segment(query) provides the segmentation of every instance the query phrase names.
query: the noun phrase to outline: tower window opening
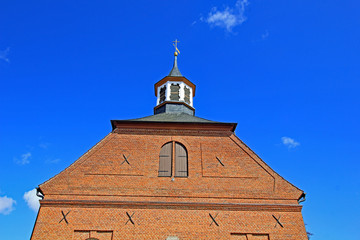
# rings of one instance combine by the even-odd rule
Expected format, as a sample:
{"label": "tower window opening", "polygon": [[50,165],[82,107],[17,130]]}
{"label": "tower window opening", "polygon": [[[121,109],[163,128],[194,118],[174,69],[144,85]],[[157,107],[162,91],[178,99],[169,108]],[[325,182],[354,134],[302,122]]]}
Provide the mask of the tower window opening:
{"label": "tower window opening", "polygon": [[160,103],[165,101],[166,97],[166,86],[162,86],[164,87],[160,88]]}
{"label": "tower window opening", "polygon": [[180,99],[180,97],[179,92],[180,88],[179,84],[171,84],[170,89],[171,91],[170,96],[170,100],[172,100],[179,101]]}
{"label": "tower window opening", "polygon": [[190,89],[189,88],[185,86],[184,89],[184,101],[188,104],[190,104]]}

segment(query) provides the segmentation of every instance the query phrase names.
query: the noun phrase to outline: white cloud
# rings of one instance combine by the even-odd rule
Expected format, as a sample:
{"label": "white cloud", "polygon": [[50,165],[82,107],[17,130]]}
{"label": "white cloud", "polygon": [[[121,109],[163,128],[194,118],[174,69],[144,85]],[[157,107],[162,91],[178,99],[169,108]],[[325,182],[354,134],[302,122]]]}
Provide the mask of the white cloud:
{"label": "white cloud", "polygon": [[16,201],[11,198],[4,196],[5,197],[0,197],[0,214],[2,214],[6,215],[13,211],[14,210],[14,206],[16,203]]}
{"label": "white cloud", "polygon": [[263,32],[262,36],[261,34],[261,39],[264,40],[269,37],[269,32],[267,29],[264,34]]}
{"label": "white cloud", "polygon": [[15,162],[19,165],[25,165],[30,163],[30,159],[32,155],[30,152],[28,152],[23,154],[22,154],[20,158],[21,159],[15,158],[14,157]]}
{"label": "white cloud", "polygon": [[47,149],[48,148],[50,144],[46,142],[41,142],[38,146],[43,149]]}
{"label": "white cloud", "polygon": [[234,27],[242,24],[246,19],[245,14],[244,16],[245,8],[249,3],[248,0],[238,0],[233,8],[227,7],[222,11],[219,10],[215,7],[211,10],[206,19],[202,18],[200,19],[206,22],[212,26],[215,26],[225,28],[226,31],[231,32]]}
{"label": "white cloud", "polygon": [[289,137],[282,137],[281,139],[283,144],[289,148],[294,148],[300,145],[300,143]]}
{"label": "white cloud", "polygon": [[55,159],[50,158],[48,159],[44,162],[51,164],[56,164],[60,162],[62,160],[59,158],[53,158]]}
{"label": "white cloud", "polygon": [[27,204],[29,208],[36,212],[37,212],[40,206],[39,200],[41,199],[36,195],[37,190],[35,189],[34,189],[27,192],[25,192],[23,197]]}
{"label": "white cloud", "polygon": [[8,48],[4,49],[6,50],[0,51],[0,60],[3,60],[7,62],[10,62],[8,56],[10,50],[9,46]]}

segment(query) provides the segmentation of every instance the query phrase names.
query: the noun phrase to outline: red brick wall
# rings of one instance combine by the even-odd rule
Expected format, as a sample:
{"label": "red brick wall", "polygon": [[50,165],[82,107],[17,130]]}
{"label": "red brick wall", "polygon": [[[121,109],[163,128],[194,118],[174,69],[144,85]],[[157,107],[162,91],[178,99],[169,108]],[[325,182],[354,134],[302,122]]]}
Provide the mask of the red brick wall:
{"label": "red brick wall", "polygon": [[[46,207],[42,207],[39,215],[37,224],[35,228],[33,239],[80,239],[84,240],[89,236],[89,232],[92,231],[92,237],[95,237],[95,232],[100,239],[108,240],[113,239],[165,239],[169,236],[176,236],[180,239],[237,239],[235,234],[242,235],[255,235],[254,239],[265,239],[258,237],[268,235],[271,240],[307,240],[301,213],[298,212],[241,211],[199,210],[163,209],[132,209],[110,208]],[[67,219],[69,223],[67,224],[63,221],[59,223],[62,218],[61,209],[66,213],[70,210]],[[276,222],[272,215],[279,217],[283,228]],[[132,215],[133,224],[128,219],[126,212]],[[212,222],[209,213],[214,217],[219,226]]]}
{"label": "red brick wall", "polygon": [[[240,239],[244,238],[258,240],[267,239],[307,239],[301,213],[301,207],[296,201],[303,192],[289,183],[275,172],[233,134],[221,132],[204,132],[200,131],[186,132],[179,130],[163,131],[144,129],[116,129],[64,171],[40,186],[45,195],[34,230],[32,239],[84,239],[97,236],[101,239],[164,239],[168,236],[177,236],[181,239]],[[188,152],[189,177],[172,179],[167,177],[158,177],[159,153],[162,146],[169,141],[176,141],[183,144]],[[70,210],[68,217],[69,225],[65,221],[59,222],[62,217],[61,210],[66,213]],[[133,214],[135,225],[129,222],[125,225],[127,218],[126,212]],[[218,227],[213,223],[210,227],[211,219],[209,214],[217,215]],[[283,228],[277,222],[272,215],[280,218]],[[123,155],[127,157],[130,164],[125,163]],[[220,164],[216,157],[220,158],[224,166]]]}

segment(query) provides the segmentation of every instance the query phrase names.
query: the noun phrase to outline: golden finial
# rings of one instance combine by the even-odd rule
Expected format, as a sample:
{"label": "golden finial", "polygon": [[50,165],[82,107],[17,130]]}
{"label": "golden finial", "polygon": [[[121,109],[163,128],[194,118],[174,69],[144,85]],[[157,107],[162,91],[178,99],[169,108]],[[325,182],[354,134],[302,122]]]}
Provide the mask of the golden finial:
{"label": "golden finial", "polygon": [[178,43],[180,42],[176,39],[177,40],[173,41],[173,46],[175,47],[175,51],[174,56],[178,56],[176,55],[180,54],[180,52],[178,48],[177,47],[177,43]]}

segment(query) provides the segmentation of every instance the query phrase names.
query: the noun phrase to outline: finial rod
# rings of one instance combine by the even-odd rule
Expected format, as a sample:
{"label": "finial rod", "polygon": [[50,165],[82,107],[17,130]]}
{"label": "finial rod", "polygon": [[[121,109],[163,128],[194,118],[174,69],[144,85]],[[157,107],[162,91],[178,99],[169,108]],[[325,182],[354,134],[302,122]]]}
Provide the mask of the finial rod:
{"label": "finial rod", "polygon": [[182,77],[182,75],[179,70],[177,64],[177,57],[179,53],[180,55],[180,52],[177,46],[177,44],[180,42],[176,39],[177,40],[173,41],[173,45],[175,49],[174,56],[174,64],[172,69],[169,75],[167,76],[175,76]]}

